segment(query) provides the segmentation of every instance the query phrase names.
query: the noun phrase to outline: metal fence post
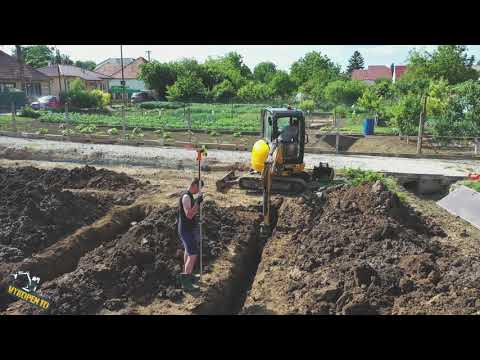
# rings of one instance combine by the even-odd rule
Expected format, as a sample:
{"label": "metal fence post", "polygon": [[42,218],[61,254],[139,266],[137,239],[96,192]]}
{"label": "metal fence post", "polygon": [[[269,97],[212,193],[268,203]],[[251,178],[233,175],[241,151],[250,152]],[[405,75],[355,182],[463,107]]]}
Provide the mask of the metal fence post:
{"label": "metal fence post", "polygon": [[12,126],[15,132],[17,131],[16,120],[16,106],[15,101],[12,101],[11,105],[12,117]]}

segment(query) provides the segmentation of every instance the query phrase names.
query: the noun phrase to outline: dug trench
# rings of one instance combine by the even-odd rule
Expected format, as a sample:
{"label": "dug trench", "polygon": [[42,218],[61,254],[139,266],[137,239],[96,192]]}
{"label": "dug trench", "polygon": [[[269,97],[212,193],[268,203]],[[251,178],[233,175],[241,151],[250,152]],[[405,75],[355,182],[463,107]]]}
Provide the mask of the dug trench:
{"label": "dug trench", "polygon": [[204,215],[204,268],[198,291],[190,292],[179,289],[175,275],[180,274],[183,260],[183,250],[176,234],[174,223],[177,210],[175,206],[153,204],[145,201],[120,210],[88,226],[23,263],[20,268],[30,271],[46,280],[37,291],[52,303],[47,311],[20,301],[12,303],[4,310],[6,314],[237,314],[243,305],[248,288],[253,279],[260,257],[262,243],[258,236],[258,206],[219,207],[214,201],[206,201],[203,206]]}
{"label": "dug trench", "polygon": [[[94,247],[100,241],[89,237],[88,226],[100,219],[115,217],[136,218],[138,212],[129,208],[136,199],[154,189],[146,183],[142,183],[124,174],[88,166],[71,170],[56,168],[48,170],[28,166],[15,168],[0,168],[0,182],[2,189],[0,198],[0,310],[13,300],[4,291],[10,274],[17,270],[30,269],[43,279],[51,277],[56,273],[68,270],[72,253],[85,252]],[[56,262],[42,266],[45,254],[56,254]],[[61,252],[66,243],[70,252]],[[111,226],[114,231],[122,226]],[[79,241],[83,236],[86,241]]]}

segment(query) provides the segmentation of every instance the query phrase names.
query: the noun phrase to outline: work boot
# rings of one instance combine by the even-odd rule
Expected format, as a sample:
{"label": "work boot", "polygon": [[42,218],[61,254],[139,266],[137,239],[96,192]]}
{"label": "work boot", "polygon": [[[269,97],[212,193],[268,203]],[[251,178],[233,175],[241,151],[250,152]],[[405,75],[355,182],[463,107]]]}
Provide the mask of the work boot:
{"label": "work boot", "polygon": [[194,291],[199,289],[199,287],[198,286],[193,284],[193,277],[189,274],[179,274],[181,275],[181,279],[182,289],[188,291]]}

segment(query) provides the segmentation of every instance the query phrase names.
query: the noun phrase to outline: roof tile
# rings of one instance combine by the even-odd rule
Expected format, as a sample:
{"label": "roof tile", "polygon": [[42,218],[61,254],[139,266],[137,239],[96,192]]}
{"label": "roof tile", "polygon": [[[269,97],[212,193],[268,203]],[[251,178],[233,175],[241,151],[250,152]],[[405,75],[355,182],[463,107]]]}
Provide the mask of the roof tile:
{"label": "roof tile", "polygon": [[[20,65],[15,57],[11,56],[4,52],[0,50],[0,80],[6,81],[11,80],[16,80],[20,81]],[[48,81],[48,77],[36,70],[32,67],[30,65],[24,64],[24,74],[25,80],[30,81]]]}

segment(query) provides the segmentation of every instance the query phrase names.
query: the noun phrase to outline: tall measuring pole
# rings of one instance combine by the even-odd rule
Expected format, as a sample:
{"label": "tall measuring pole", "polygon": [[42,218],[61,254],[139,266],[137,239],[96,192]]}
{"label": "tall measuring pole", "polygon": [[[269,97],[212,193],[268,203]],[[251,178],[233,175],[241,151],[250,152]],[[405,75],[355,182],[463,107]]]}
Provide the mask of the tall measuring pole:
{"label": "tall measuring pole", "polygon": [[125,136],[126,130],[125,110],[126,105],[125,92],[125,85],[124,74],[123,55],[123,45],[120,45],[121,59],[121,74],[122,78],[121,82],[122,90],[122,104],[123,102],[122,109],[122,122],[123,132]]}

